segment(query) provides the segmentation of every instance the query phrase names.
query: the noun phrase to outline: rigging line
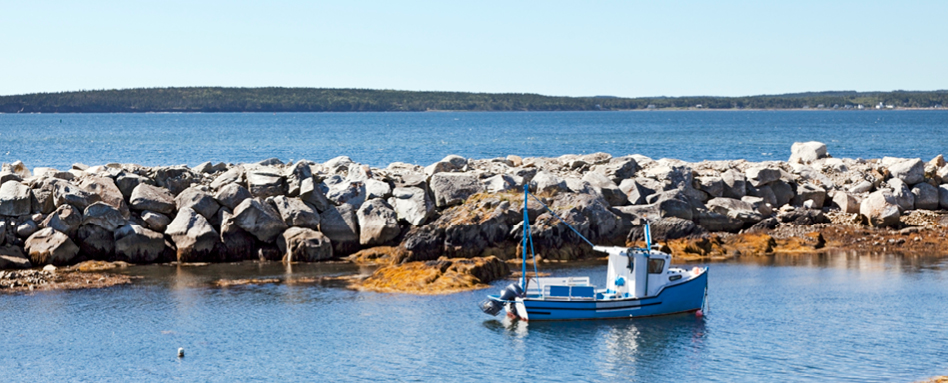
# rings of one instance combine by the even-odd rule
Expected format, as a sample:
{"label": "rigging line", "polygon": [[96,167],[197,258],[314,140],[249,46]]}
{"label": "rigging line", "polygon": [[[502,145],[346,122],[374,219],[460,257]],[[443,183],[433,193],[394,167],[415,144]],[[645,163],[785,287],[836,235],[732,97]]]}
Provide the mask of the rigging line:
{"label": "rigging line", "polygon": [[537,287],[541,295],[542,293],[542,285],[540,285],[540,279],[537,268],[537,262],[536,255],[532,239],[532,226],[529,229],[529,238],[530,248],[533,258],[533,262],[535,277],[537,281]]}
{"label": "rigging line", "polygon": [[529,194],[530,197],[532,197],[558,219],[569,227],[574,232],[584,241],[591,246],[594,247],[595,245],[585,237],[576,229],[566,221],[558,215],[549,207],[540,200],[533,194]]}

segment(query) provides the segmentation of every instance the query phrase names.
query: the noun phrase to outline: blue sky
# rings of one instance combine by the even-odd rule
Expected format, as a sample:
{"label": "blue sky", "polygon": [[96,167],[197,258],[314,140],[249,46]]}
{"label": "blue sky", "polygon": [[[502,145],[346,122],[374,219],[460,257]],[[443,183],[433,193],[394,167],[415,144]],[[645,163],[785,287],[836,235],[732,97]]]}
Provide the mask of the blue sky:
{"label": "blue sky", "polygon": [[554,2],[505,1],[501,2],[287,1],[191,1],[140,2],[132,1],[0,1],[0,95],[90,89],[180,86],[260,86],[361,88],[491,92],[520,92],[574,96],[605,95],[627,96],[746,95],[829,90],[948,90],[948,2],[944,1],[804,1]]}

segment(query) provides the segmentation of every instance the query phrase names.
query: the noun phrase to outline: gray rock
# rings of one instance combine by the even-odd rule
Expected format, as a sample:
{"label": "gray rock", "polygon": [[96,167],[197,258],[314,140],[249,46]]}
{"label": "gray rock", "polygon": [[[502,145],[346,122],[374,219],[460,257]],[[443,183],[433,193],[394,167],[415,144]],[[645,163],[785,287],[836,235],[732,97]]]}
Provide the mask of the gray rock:
{"label": "gray rock", "polygon": [[237,261],[253,259],[255,256],[256,239],[250,234],[235,224],[233,214],[225,207],[218,212],[222,215],[221,226],[221,246],[219,252],[222,259],[228,261]]}
{"label": "gray rock", "polygon": [[123,218],[128,218],[130,213],[124,195],[111,178],[90,175],[83,177],[80,181],[79,186],[85,190],[98,196],[98,200],[107,204],[115,208],[120,213]]}
{"label": "gray rock", "polygon": [[336,205],[347,204],[351,205],[357,208],[362,205],[365,201],[367,194],[365,183],[361,181],[344,181],[330,186],[329,192],[326,195],[327,199]]}
{"label": "gray rock", "polygon": [[80,250],[77,245],[65,234],[50,227],[38,231],[26,239],[25,248],[31,264],[36,265],[41,265],[52,264],[58,266],[71,264]]}
{"label": "gray rock", "polygon": [[948,209],[948,184],[943,184],[938,187],[939,204],[940,209]]}
{"label": "gray rock", "polygon": [[565,180],[553,174],[543,171],[539,171],[530,182],[531,188],[538,194],[544,193],[553,194],[561,192],[565,192],[569,190]]}
{"label": "gray rock", "polygon": [[311,178],[302,180],[300,191],[300,199],[317,210],[318,212],[322,212],[330,208],[332,204],[326,197],[322,190],[317,185],[315,181]]}
{"label": "gray rock", "polygon": [[645,204],[648,197],[661,190],[662,186],[659,182],[648,178],[641,178],[629,179],[624,180],[620,183],[619,188],[626,196],[630,204],[635,205]]}
{"label": "gray rock", "polygon": [[637,161],[632,157],[619,157],[610,159],[608,163],[594,166],[592,170],[605,176],[611,179],[614,183],[619,184],[624,180],[634,177],[639,168]]}
{"label": "gray rock", "polygon": [[728,198],[715,198],[707,201],[707,207],[710,211],[727,216],[727,217],[737,219],[747,224],[754,224],[760,222],[763,218],[762,214],[750,203],[740,200]]}
{"label": "gray rock", "polygon": [[914,201],[915,209],[934,210],[938,209],[939,205],[939,195],[938,188],[927,183],[922,182],[915,185],[911,191],[914,197]]}
{"label": "gray rock", "polygon": [[350,254],[358,250],[360,238],[358,224],[358,220],[355,208],[351,205],[345,204],[337,207],[333,206],[321,213],[320,231],[329,238],[333,244],[334,252],[337,256],[342,256]]}
{"label": "gray rock", "polygon": [[384,199],[390,197],[392,192],[392,188],[389,183],[373,179],[366,179],[365,182],[366,199],[375,199],[379,198]]}
{"label": "gray rock", "polygon": [[451,172],[456,169],[453,165],[447,162],[443,162],[439,161],[427,166],[424,168],[425,176],[429,178],[436,174],[447,172]]}
{"label": "gray rock", "polygon": [[11,180],[3,183],[0,187],[0,215],[9,216],[18,216],[30,214],[32,209],[32,190],[19,182]]}
{"label": "gray rock", "polygon": [[396,212],[383,200],[379,199],[373,199],[363,204],[357,211],[357,216],[360,229],[360,244],[364,246],[375,246],[384,244],[397,237],[400,233],[400,229],[398,225],[398,220]]}
{"label": "gray rock", "polygon": [[215,260],[216,248],[220,242],[219,234],[210,224],[205,217],[189,207],[183,207],[178,212],[175,218],[167,228],[165,234],[169,235],[174,242],[177,250],[177,262],[198,262]]}
{"label": "gray rock", "polygon": [[892,176],[901,180],[910,186],[924,181],[925,172],[924,171],[925,163],[919,158],[914,158],[901,161],[889,166],[888,170]]}
{"label": "gray rock", "polygon": [[220,205],[224,206],[232,210],[245,200],[253,197],[247,189],[240,185],[235,183],[231,183],[220,188],[214,197],[214,199],[220,203]]}
{"label": "gray rock", "polygon": [[741,199],[743,202],[751,204],[754,210],[759,213],[763,217],[770,217],[773,213],[773,205],[768,202],[762,197],[750,196],[746,196]]}
{"label": "gray rock", "polygon": [[284,164],[279,158],[273,157],[274,158],[269,158],[258,162],[257,164],[263,166],[273,166],[284,165]]}
{"label": "gray rock", "polygon": [[794,198],[794,204],[801,207],[803,203],[808,200],[812,200],[812,208],[818,209],[823,207],[826,197],[826,190],[818,186],[811,183],[805,183],[797,187],[797,194]]}
{"label": "gray rock", "polygon": [[139,211],[149,210],[169,215],[174,213],[176,207],[174,197],[170,191],[161,187],[144,184],[139,184],[133,191],[129,201],[132,209]]}
{"label": "gray rock", "polygon": [[[438,173],[431,177],[430,187],[434,196],[436,207],[443,208],[460,204],[469,197],[474,194],[482,191],[482,185],[476,177],[472,175],[464,173]],[[565,187],[565,181],[563,186]]]}
{"label": "gray rock", "polygon": [[842,191],[837,191],[834,195],[832,200],[833,204],[837,206],[841,212],[849,214],[855,214],[859,213],[860,205],[856,198],[850,194],[846,192]]}
{"label": "gray rock", "polygon": [[827,149],[826,145],[820,142],[810,141],[812,142],[795,142],[791,147],[791,155],[788,161],[792,163],[808,164],[821,158],[827,157]]}
{"label": "gray rock", "polygon": [[780,170],[760,167],[753,167],[746,170],[745,171],[746,180],[753,186],[758,188],[780,179]]}
{"label": "gray rock", "polygon": [[880,190],[870,194],[869,197],[863,200],[860,206],[860,213],[872,226],[895,226],[899,224],[900,210],[894,196],[887,190]]}
{"label": "gray rock", "polygon": [[220,206],[216,200],[205,190],[200,186],[192,186],[178,194],[175,198],[175,203],[178,209],[191,208],[209,220],[215,215]]}
{"label": "gray rock", "polygon": [[627,194],[621,189],[608,177],[598,172],[588,172],[583,176],[582,180],[588,182],[591,186],[595,187],[607,202],[612,206],[620,206],[628,204],[629,202]]}
{"label": "gray rock", "polygon": [[32,186],[32,192],[34,196],[32,209],[31,210],[35,212],[40,212],[44,214],[48,214],[56,209],[55,198],[55,186],[46,182],[38,182]]}
{"label": "gray rock", "polygon": [[905,211],[912,210],[915,208],[914,196],[911,191],[905,183],[905,182],[898,178],[892,178],[887,183],[892,190],[891,195],[895,198],[896,202],[900,209],[900,213]]}
{"label": "gray rock", "polygon": [[154,175],[156,185],[167,189],[173,196],[178,194],[192,185],[200,182],[201,177],[185,166],[169,166],[155,168]]}
{"label": "gray rock", "polygon": [[776,200],[776,204],[772,205],[776,208],[783,206],[791,202],[795,196],[794,187],[782,180],[778,180],[769,185],[774,194]]}
{"label": "gray rock", "polygon": [[320,216],[314,209],[306,204],[301,200],[297,198],[288,198],[284,196],[279,196],[275,197],[271,197],[274,205],[285,223],[289,226],[310,228],[316,230],[318,229],[320,221]]}
{"label": "gray rock", "polygon": [[744,221],[705,209],[697,209],[695,216],[695,220],[697,224],[709,231],[714,232],[737,232],[745,225]]}
{"label": "gray rock", "polygon": [[14,173],[5,171],[0,171],[0,184],[4,183],[8,181],[15,181],[19,182],[23,179],[18,175]]}
{"label": "gray rock", "polygon": [[746,195],[746,179],[744,174],[734,169],[729,169],[722,173],[721,176],[724,186],[722,195],[726,198],[739,199]]}
{"label": "gray rock", "polygon": [[312,179],[311,161],[301,160],[289,168],[286,173],[287,195],[291,197],[297,197],[300,193],[303,180]]}
{"label": "gray rock", "polygon": [[497,174],[482,181],[483,187],[484,190],[490,193],[498,193],[517,189],[519,185],[514,176],[506,174]]}
{"label": "gray rock", "polygon": [[237,183],[239,183],[243,180],[244,170],[241,166],[237,166],[226,171],[220,175],[215,178],[210,185],[212,189],[217,190],[226,185]]}
{"label": "gray rock", "polygon": [[873,185],[870,181],[862,180],[849,188],[849,192],[859,194],[868,192],[873,189]]}
{"label": "gray rock", "polygon": [[285,250],[284,253],[283,262],[287,263],[300,262],[316,262],[331,259],[333,256],[333,246],[331,240],[323,234],[317,231],[306,228],[292,227],[284,231],[281,242]]}
{"label": "gray rock", "polygon": [[684,188],[693,186],[693,172],[691,168],[687,166],[677,165],[660,165],[647,169],[645,172],[648,176],[660,182],[663,186],[663,190],[671,190]]}
{"label": "gray rock", "polygon": [[246,174],[248,189],[253,197],[259,198],[263,198],[280,195],[285,195],[287,192],[286,180],[278,169],[267,167],[261,167],[248,170]]}
{"label": "gray rock", "polygon": [[0,246],[0,270],[9,269],[27,269],[33,267],[29,260],[19,246],[11,245]]}
{"label": "gray rock", "polygon": [[81,254],[93,259],[102,260],[109,260],[114,253],[115,241],[113,231],[107,229],[96,225],[81,225],[78,230],[76,235],[77,241]]}
{"label": "gray rock", "polygon": [[66,204],[60,206],[43,221],[41,226],[45,228],[51,228],[71,236],[75,235],[77,229],[82,222],[82,214],[75,208],[71,205]]}
{"label": "gray rock", "polygon": [[513,176],[521,178],[523,183],[529,184],[532,180],[539,170],[535,168],[521,168],[520,167],[516,168],[508,169],[506,173]]}
{"label": "gray rock", "polygon": [[278,212],[268,204],[258,199],[247,199],[237,206],[234,212],[234,222],[241,228],[254,236],[261,241],[267,243],[273,243],[280,234],[287,229],[287,226]]}
{"label": "gray rock", "polygon": [[171,222],[171,219],[167,216],[163,214],[157,212],[151,211],[145,211],[141,213],[141,218],[146,227],[157,232],[162,233],[166,231],[167,227]]}
{"label": "gray rock", "polygon": [[749,197],[747,196],[762,198],[764,201],[772,206],[778,206],[776,194],[771,186],[772,185],[764,185],[758,188],[751,186],[747,187],[747,194],[744,198]]}
{"label": "gray rock", "polygon": [[722,177],[712,176],[695,177],[695,185],[697,189],[702,191],[709,195],[712,198],[723,197],[724,185]]}
{"label": "gray rock", "polygon": [[[669,216],[668,218],[663,218],[650,222],[651,236],[653,242],[670,240],[703,235],[707,233],[707,231],[690,220],[686,220]],[[639,241],[644,240],[644,225],[637,225],[632,228],[627,238],[627,241]]]}
{"label": "gray rock", "polygon": [[141,264],[146,263],[152,263],[160,259],[166,248],[166,243],[163,235],[159,233],[134,224],[130,224],[121,227],[114,232],[115,244],[115,254],[118,259],[129,262]]}
{"label": "gray rock", "polygon": [[101,227],[110,233],[114,231],[119,227],[124,226],[127,222],[124,216],[114,207],[104,202],[96,202],[85,209],[82,215],[82,225],[93,225]]}
{"label": "gray rock", "polygon": [[125,199],[130,199],[133,191],[140,184],[145,184],[154,185],[154,182],[150,179],[136,174],[125,172],[121,172],[116,178],[115,183]]}
{"label": "gray rock", "polygon": [[39,228],[36,222],[32,220],[29,220],[21,224],[16,227],[16,233],[19,237],[24,238],[28,237],[34,233],[39,230]]}
{"label": "gray rock", "polygon": [[939,182],[943,184],[948,183],[948,165],[941,167],[935,171],[935,173],[932,177],[937,181],[935,182]]}
{"label": "gray rock", "polygon": [[414,226],[419,226],[424,224],[431,215],[436,211],[433,202],[428,198],[427,194],[423,189],[415,187],[399,187],[394,189],[392,198],[389,200],[396,213],[398,219],[402,220]]}
{"label": "gray rock", "polygon": [[54,192],[56,204],[58,206],[69,204],[83,210],[91,204],[100,200],[100,197],[77,186],[67,183],[57,183],[55,192]]}

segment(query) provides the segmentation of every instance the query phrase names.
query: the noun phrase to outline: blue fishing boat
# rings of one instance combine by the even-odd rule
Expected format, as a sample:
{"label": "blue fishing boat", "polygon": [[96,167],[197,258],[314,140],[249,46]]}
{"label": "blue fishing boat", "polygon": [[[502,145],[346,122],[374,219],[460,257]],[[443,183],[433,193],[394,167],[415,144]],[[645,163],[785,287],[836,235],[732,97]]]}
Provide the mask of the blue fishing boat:
{"label": "blue fishing boat", "polygon": [[[510,316],[525,320],[567,320],[629,318],[695,312],[700,315],[707,298],[707,268],[694,267],[690,269],[670,267],[671,255],[652,248],[650,230],[646,219],[644,229],[646,246],[642,248],[631,248],[611,246],[595,246],[541,201],[531,195],[525,186],[524,191],[523,249],[522,272],[519,282],[510,284],[497,295],[491,295],[479,305],[486,314],[496,315],[503,310]],[[595,250],[608,254],[608,264],[606,272],[606,286],[599,288],[591,284],[589,277],[540,278],[537,271],[534,252],[534,277],[528,277],[527,268],[528,248],[533,248],[526,205],[530,196],[568,226]]]}

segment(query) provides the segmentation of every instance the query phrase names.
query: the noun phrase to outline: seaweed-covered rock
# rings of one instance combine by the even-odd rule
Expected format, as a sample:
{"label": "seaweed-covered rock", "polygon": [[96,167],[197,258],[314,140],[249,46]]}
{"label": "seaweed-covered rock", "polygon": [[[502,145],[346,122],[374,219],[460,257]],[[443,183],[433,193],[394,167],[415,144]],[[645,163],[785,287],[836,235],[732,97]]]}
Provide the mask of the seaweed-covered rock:
{"label": "seaweed-covered rock", "polygon": [[48,227],[33,234],[26,240],[25,249],[29,257],[31,264],[38,265],[52,264],[58,266],[73,263],[79,249],[67,235],[52,228]]}

